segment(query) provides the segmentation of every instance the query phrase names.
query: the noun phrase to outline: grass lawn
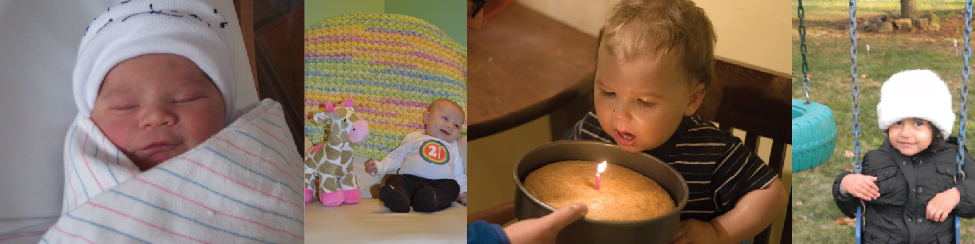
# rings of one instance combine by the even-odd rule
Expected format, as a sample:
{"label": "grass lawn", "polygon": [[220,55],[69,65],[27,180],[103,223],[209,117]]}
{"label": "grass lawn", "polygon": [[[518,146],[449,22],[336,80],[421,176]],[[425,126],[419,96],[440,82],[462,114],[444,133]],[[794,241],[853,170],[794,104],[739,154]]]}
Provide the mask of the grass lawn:
{"label": "grass lawn", "polygon": [[[815,168],[793,174],[793,239],[795,243],[854,243],[854,229],[852,224],[841,224],[837,219],[846,217],[835,207],[830,190],[835,176],[852,165],[854,158],[845,156],[847,151],[852,152],[853,137],[851,127],[853,123],[850,66],[850,39],[845,26],[849,22],[848,1],[804,1],[807,30],[806,40],[812,93],[811,100],[829,106],[833,111],[838,128],[837,143],[833,156],[830,160]],[[919,10],[933,12],[942,17],[942,30],[937,32],[914,31],[909,33],[883,34],[859,32],[858,72],[863,75],[858,81],[861,92],[859,100],[861,111],[859,119],[863,132],[860,138],[863,152],[875,149],[883,142],[883,134],[877,127],[876,106],[879,101],[879,89],[883,82],[893,74],[902,70],[919,69],[933,69],[948,85],[954,97],[954,109],[958,111],[959,90],[962,80],[960,70],[964,63],[960,55],[956,56],[952,40],[957,39],[962,47],[963,38],[961,30],[964,1],[933,1],[917,0]],[[798,17],[794,14],[799,2],[793,0],[793,50],[792,54],[793,78],[792,97],[802,99],[800,39],[798,33]],[[868,18],[888,12],[899,15],[899,1],[873,1],[858,1],[858,18]],[[975,146],[975,113],[975,93],[969,99],[969,119],[966,126],[969,147]],[[975,243],[975,220],[962,220],[962,243]],[[975,87],[975,74],[969,80],[969,86]],[[953,135],[959,134],[956,121]],[[865,45],[870,45],[869,55]]]}

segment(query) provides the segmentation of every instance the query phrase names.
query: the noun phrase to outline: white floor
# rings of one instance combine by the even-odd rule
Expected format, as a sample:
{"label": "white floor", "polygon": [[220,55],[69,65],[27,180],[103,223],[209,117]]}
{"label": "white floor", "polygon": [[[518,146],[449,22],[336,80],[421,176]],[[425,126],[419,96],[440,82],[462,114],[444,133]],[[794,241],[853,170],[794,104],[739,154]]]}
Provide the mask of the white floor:
{"label": "white floor", "polygon": [[325,207],[319,201],[315,200],[305,206],[305,243],[427,243],[431,244],[440,243],[463,243],[466,239],[466,224],[467,207],[455,202],[451,207],[441,211],[432,213],[394,213],[385,208],[378,199],[362,199],[357,204],[345,205],[338,207]]}

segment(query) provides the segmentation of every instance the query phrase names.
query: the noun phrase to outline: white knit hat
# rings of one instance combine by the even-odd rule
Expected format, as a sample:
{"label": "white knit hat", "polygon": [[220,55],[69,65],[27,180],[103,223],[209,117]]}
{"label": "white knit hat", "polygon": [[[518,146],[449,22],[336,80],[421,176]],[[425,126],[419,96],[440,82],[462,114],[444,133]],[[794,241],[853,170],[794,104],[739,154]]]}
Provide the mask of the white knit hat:
{"label": "white knit hat", "polygon": [[877,112],[878,124],[881,130],[886,130],[895,122],[908,118],[917,118],[929,121],[940,130],[943,138],[947,139],[952,131],[955,118],[952,108],[952,96],[947,86],[934,72],[927,70],[912,70],[910,71],[903,71],[892,76],[884,83],[881,89],[880,101],[877,106]]}
{"label": "white knit hat", "polygon": [[80,113],[90,116],[101,85],[108,72],[118,64],[128,59],[147,54],[162,53],[180,55],[192,61],[209,76],[222,95],[225,103],[225,112],[228,124],[235,107],[236,90],[233,66],[233,44],[227,22],[218,10],[198,0],[131,0],[110,8],[96,18],[87,28],[80,45],[73,75],[73,90],[77,107]]}

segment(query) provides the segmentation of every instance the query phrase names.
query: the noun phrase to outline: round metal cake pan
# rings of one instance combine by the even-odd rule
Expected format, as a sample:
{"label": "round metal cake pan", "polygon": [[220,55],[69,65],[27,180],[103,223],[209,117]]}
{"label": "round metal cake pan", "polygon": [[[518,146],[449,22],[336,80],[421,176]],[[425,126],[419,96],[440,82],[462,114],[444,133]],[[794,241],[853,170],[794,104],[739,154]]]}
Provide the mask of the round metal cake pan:
{"label": "round metal cake pan", "polygon": [[521,220],[542,217],[556,210],[533,196],[524,188],[523,181],[529,173],[547,164],[569,160],[602,161],[623,166],[642,174],[655,181],[674,199],[676,208],[666,214],[650,219],[634,221],[621,221],[599,220],[582,217],[559,232],[557,239],[557,243],[669,243],[675,235],[680,218],[681,211],[687,203],[688,191],[686,182],[680,174],[670,166],[657,158],[641,153],[629,153],[614,145],[596,141],[557,141],[539,146],[525,153],[514,167],[513,174],[517,187],[515,195],[515,210],[517,218]]}

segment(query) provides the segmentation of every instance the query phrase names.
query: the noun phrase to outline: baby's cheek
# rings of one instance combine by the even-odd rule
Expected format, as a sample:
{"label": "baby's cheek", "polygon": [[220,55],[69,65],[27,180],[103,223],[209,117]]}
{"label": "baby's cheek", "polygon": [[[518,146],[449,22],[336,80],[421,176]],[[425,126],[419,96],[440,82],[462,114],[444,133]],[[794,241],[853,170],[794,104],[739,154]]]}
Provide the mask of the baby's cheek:
{"label": "baby's cheek", "polygon": [[191,148],[195,147],[204,142],[211,137],[217,134],[222,129],[224,124],[222,114],[220,114],[218,118],[209,114],[197,117],[192,125],[188,125],[191,127],[190,132],[190,140],[188,140],[188,146]]}
{"label": "baby's cheek", "polygon": [[136,137],[135,132],[125,126],[125,121],[108,119],[97,117],[92,117],[92,120],[111,142],[115,146],[123,151],[129,152],[133,146],[130,138]]}

